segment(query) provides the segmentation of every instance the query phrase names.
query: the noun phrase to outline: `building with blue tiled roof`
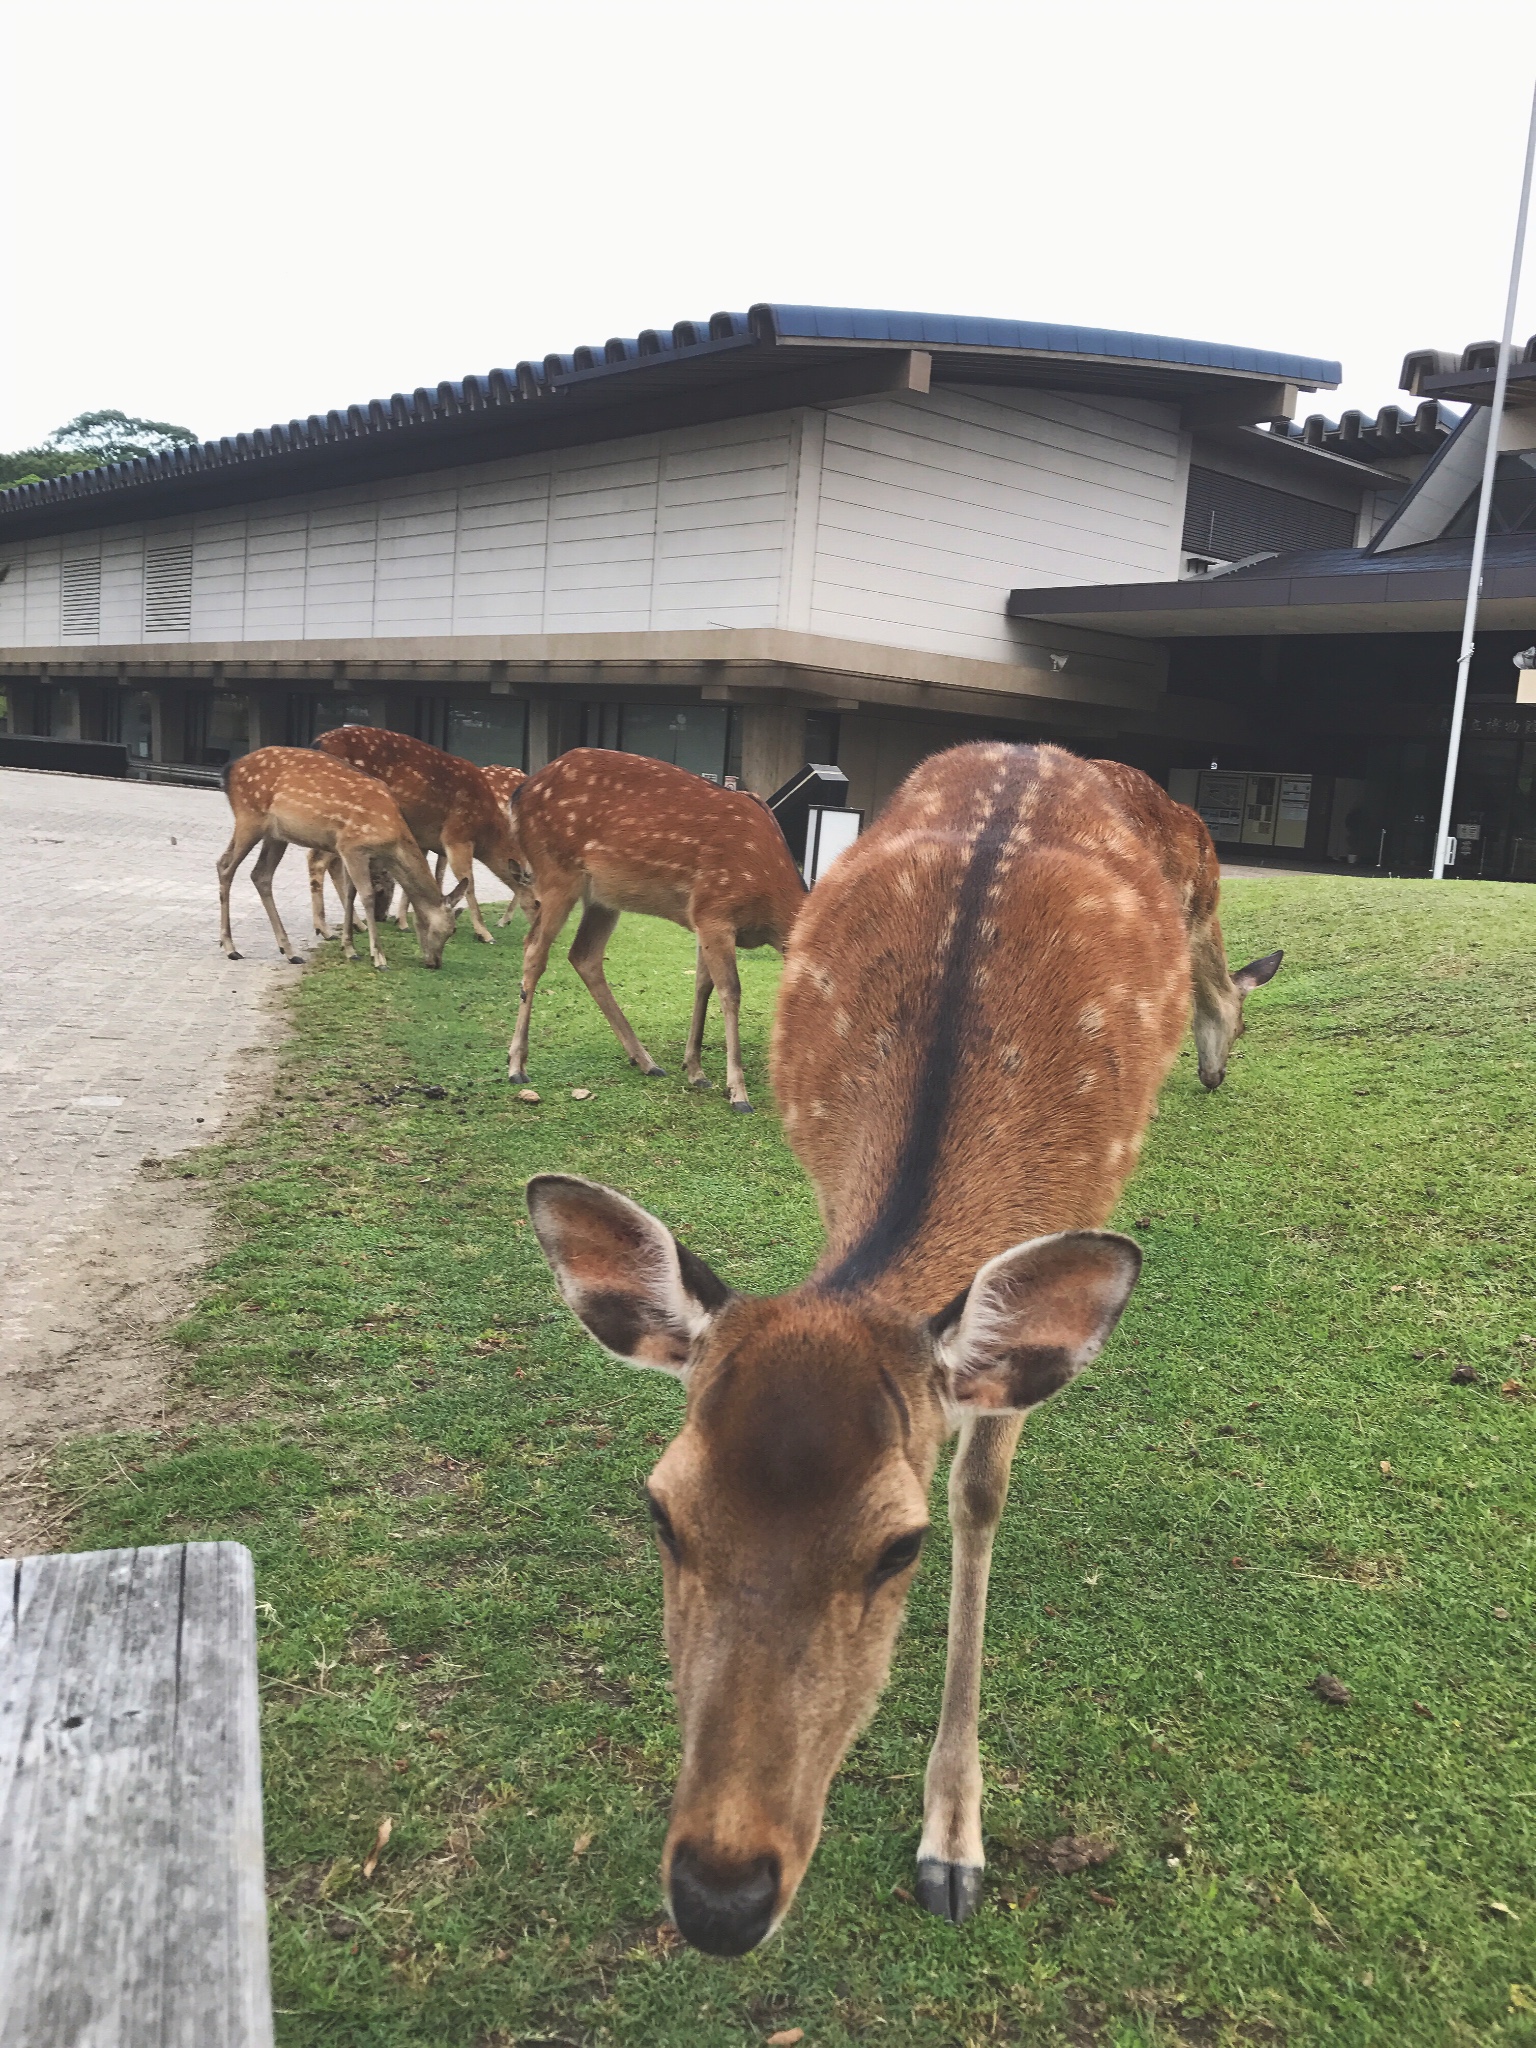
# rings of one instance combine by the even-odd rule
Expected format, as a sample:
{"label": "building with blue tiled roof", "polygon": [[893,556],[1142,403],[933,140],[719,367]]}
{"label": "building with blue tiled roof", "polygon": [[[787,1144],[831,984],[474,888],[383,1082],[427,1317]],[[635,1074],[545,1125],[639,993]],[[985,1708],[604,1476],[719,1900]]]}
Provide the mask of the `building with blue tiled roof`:
{"label": "building with blue tiled roof", "polygon": [[964,316],[761,305],[333,410],[169,454],[0,492],[0,676],[8,737],[121,741],[138,773],[197,777],[261,743],[298,743],[341,721],[391,723],[478,759],[536,765],[583,741],[652,753],[768,793],[808,758],[836,758],[867,813],[927,751],[973,736],[1049,737],[1173,775],[1220,747],[1257,745],[1238,693],[1184,687],[1170,638],[1105,611],[1077,618],[1061,594],[1178,588],[1256,554],[1368,545],[1446,443],[1457,416],[1432,395],[1407,408],[1298,423],[1299,396],[1337,386],[1339,364],[1317,357],[1121,331]]}

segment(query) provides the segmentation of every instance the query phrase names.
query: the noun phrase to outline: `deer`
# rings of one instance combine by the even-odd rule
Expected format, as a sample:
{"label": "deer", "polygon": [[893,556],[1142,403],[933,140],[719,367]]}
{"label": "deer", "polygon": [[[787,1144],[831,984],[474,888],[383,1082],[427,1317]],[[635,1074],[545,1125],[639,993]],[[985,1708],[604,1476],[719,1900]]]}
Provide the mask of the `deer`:
{"label": "deer", "polygon": [[[481,915],[474,889],[474,862],[480,860],[511,889],[515,900],[531,915],[531,904],[517,832],[509,809],[478,766],[410,736],[377,726],[344,726],[317,736],[311,745],[323,754],[347,761],[386,784],[422,849],[442,855],[458,880],[476,938],[489,945],[495,942]],[[318,886],[312,874],[312,900]]]}
{"label": "deer", "polygon": [[1190,942],[1182,906],[1145,835],[1093,766],[1057,748],[977,743],[929,757],[810,893],[790,936],[771,1042],[771,1075],[787,1138],[817,1195],[827,1243],[810,1277],[776,1298],[743,1295],[625,1193],[568,1174],[542,1173],[527,1185],[530,1221],[563,1299],[593,1339],[623,1362],[676,1375],[686,1392],[683,1425],[648,1476],[682,1749],[661,1871],[675,1925],[692,1945],[718,1956],[745,1954],[780,1925],[808,1869],[832,1778],[850,1742],[874,1712],[928,1531],[928,1494],[943,1441],[958,1436],[948,1487],[953,1553],[944,1698],[925,1783],[916,1903],[955,1924],[975,1912],[984,1875],[978,1723],[989,1563],[1024,1417],[1076,1377],[1109,1339],[1141,1270],[1138,1244],[1103,1227],[1131,1170],[1190,1012]]}
{"label": "deer", "polygon": [[724,789],[660,759],[603,749],[578,748],[561,755],[522,784],[513,808],[537,906],[525,943],[520,1000],[507,1070],[511,1082],[526,1082],[532,1004],[551,949],[578,899],[584,910],[568,956],[634,1066],[649,1077],[665,1073],[639,1040],[604,977],[604,952],[622,913],[629,911],[667,918],[693,932],[697,941],[694,1004],[684,1063],[687,1083],[696,1090],[711,1086],[702,1066],[703,1035],[710,994],[718,991],[726,1036],[728,1100],[733,1111],[752,1112],[741,1053],[737,949],[770,945],[782,953],[807,893],[780,828],[765,802],[749,792]]}
{"label": "deer", "polygon": [[[328,940],[335,936],[325,923],[323,885],[328,875],[339,897],[343,895],[342,870],[336,858],[312,851],[309,857],[309,879],[314,932],[317,939]],[[481,771],[503,804],[510,806],[516,791],[527,778],[524,770],[497,764],[481,764]],[[514,891],[497,922],[499,927],[507,927],[519,908],[530,923],[533,909],[531,889],[526,885]],[[389,916],[396,892],[392,881],[384,880],[375,892],[375,912],[381,921]],[[437,853],[432,861],[434,879],[441,889],[448,867],[446,854]],[[402,894],[399,921],[402,930],[408,925],[409,902]]]}
{"label": "deer", "polygon": [[[481,771],[490,783],[500,802],[510,810],[516,800],[517,793],[527,778],[526,772],[518,768],[497,764],[484,764]],[[498,921],[498,928],[503,928],[510,924],[515,910],[522,909],[527,920],[531,922],[532,908],[531,890],[526,890],[521,897],[515,892]]]}
{"label": "deer", "polygon": [[1223,1083],[1233,1044],[1243,1034],[1246,997],[1272,979],[1284,960],[1280,948],[1253,960],[1233,973],[1229,970],[1218,915],[1221,864],[1209,831],[1198,812],[1174,799],[1151,776],[1125,763],[1096,759],[1088,764],[1100,772],[1149,844],[1181,904],[1190,941],[1193,994],[1193,1029],[1200,1082],[1212,1092]]}
{"label": "deer", "polygon": [[445,900],[433,879],[421,849],[386,786],[349,763],[302,749],[269,746],[237,758],[223,770],[222,782],[234,816],[233,836],[217,863],[220,896],[222,948],[228,958],[239,960],[230,929],[230,887],[238,868],[258,841],[263,842],[251,878],[268,914],[281,956],[300,965],[272,897],[272,878],[290,844],[306,846],[340,862],[344,872],[342,948],[349,959],[357,958],[352,938],[354,894],[362,897],[372,965],[381,971],[389,965],[378,943],[373,877],[376,871],[400,883],[416,909],[420,952],[425,966],[436,969],[455,928],[452,899]]}

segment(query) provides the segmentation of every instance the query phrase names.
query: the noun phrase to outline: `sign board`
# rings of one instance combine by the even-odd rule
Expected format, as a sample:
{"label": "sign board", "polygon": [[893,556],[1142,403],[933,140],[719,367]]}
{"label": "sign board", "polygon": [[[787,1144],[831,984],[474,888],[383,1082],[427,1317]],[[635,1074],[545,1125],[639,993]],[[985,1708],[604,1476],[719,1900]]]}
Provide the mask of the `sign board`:
{"label": "sign board", "polygon": [[1281,774],[1279,789],[1279,806],[1274,839],[1276,847],[1305,848],[1313,779],[1310,775],[1289,775]]}
{"label": "sign board", "polygon": [[1215,843],[1234,843],[1241,840],[1248,776],[1243,772],[1205,771],[1200,774],[1196,807]]}
{"label": "sign board", "polygon": [[842,806],[834,807],[811,806],[808,813],[806,847],[803,875],[808,886],[813,885],[839,855],[855,842],[862,828],[863,812]]}

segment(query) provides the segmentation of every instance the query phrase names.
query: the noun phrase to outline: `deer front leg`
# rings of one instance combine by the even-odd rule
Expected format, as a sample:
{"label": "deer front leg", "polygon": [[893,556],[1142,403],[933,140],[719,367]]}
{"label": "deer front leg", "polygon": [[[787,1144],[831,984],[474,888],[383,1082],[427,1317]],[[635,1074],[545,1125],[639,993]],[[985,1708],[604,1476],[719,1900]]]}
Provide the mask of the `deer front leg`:
{"label": "deer front leg", "polygon": [[324,881],[330,873],[339,896],[341,888],[332,868],[334,857],[320,849],[311,849],[307,858],[307,865],[311,904],[313,933],[318,940],[327,941],[336,936],[326,923],[324,905]]}
{"label": "deer front leg", "polygon": [[220,943],[225,955],[233,961],[242,957],[233,944],[230,919],[230,891],[233,877],[252,847],[262,835],[259,825],[237,819],[230,842],[216,864],[220,895]]}
{"label": "deer front leg", "polygon": [[444,873],[450,864],[456,879],[464,884],[463,899],[469,913],[474,936],[483,943],[494,944],[494,938],[483,919],[474,890],[474,853],[472,845],[457,841],[437,863],[437,878],[440,889]]}
{"label": "deer front leg", "polygon": [[280,953],[293,964],[303,964],[303,957],[294,950],[278,913],[272,888],[272,877],[285,855],[287,842],[267,837],[252,871],[252,880],[266,910]]}
{"label": "deer front leg", "polygon": [[546,966],[554,940],[562,928],[580,892],[580,883],[551,885],[537,903],[535,919],[530,924],[525,943],[519,1005],[515,1029],[508,1056],[508,1077],[511,1082],[526,1083],[528,1077],[526,1069],[533,997]]}
{"label": "deer front leg", "polygon": [[917,1892],[921,1906],[957,1925],[970,1917],[979,1902],[985,1861],[981,1825],[982,1778],[979,1751],[980,1684],[989,1575],[994,1536],[1006,1500],[1012,1459],[1022,1423],[1020,1416],[966,1417],[951,1467],[949,1497],[953,1553],[946,1674],[939,1729],[926,1774],[923,1831],[917,1855]]}
{"label": "deer front leg", "polygon": [[658,1065],[638,1038],[606,981],[603,966],[605,948],[621,914],[605,906],[590,903],[583,915],[569,953],[570,964],[583,980],[603,1014],[608,1020],[629,1060],[648,1076],[664,1076],[665,1070]]}
{"label": "deer front leg", "polygon": [[[340,878],[337,884],[342,902],[342,917],[341,936],[343,957],[350,961],[358,958],[354,941],[356,899],[357,893],[345,864],[338,860]],[[375,899],[375,915],[377,920],[377,904]]]}
{"label": "deer front leg", "polygon": [[[388,962],[378,940],[371,867],[367,854],[349,849],[341,854],[350,883],[347,919],[347,939],[350,946],[354,901],[361,899],[367,929],[371,962],[376,970],[387,970]],[[354,952],[347,957],[356,957]]]}
{"label": "deer front leg", "polygon": [[702,945],[696,948],[696,981],[693,1011],[685,1053],[685,1074],[689,1086],[696,1089],[706,1089],[711,1085],[702,1068],[702,1048],[708,1001],[714,985],[703,955]]}
{"label": "deer front leg", "polygon": [[739,1113],[752,1113],[752,1108],[747,1089],[741,1051],[739,1019],[740,1003],[740,986],[733,932],[728,929],[701,926],[697,933],[701,962],[708,972],[719,997],[725,1031],[727,1056],[727,1085],[731,1108]]}

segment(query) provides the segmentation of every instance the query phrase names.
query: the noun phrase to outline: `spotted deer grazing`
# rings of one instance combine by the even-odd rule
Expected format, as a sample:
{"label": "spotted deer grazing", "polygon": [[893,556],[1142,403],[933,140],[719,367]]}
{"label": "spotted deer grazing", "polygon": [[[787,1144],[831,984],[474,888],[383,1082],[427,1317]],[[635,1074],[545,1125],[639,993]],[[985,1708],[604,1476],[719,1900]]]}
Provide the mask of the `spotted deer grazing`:
{"label": "spotted deer grazing", "polygon": [[1175,800],[1145,772],[1115,761],[1099,760],[1088,764],[1103,775],[1157,857],[1163,873],[1176,892],[1189,934],[1193,990],[1193,1026],[1200,1081],[1211,1091],[1222,1084],[1233,1044],[1245,1029],[1243,1016],[1246,997],[1271,979],[1283,963],[1283,950],[1275,950],[1248,963],[1234,974],[1229,971],[1217,912],[1220,882],[1219,858],[1209,832],[1198,811]]}
{"label": "spotted deer grazing", "polygon": [[737,949],[771,945],[782,952],[807,894],[779,827],[766,805],[750,793],[723,789],[668,763],[643,756],[586,748],[566,752],[527,780],[514,807],[538,908],[526,940],[519,1010],[509,1054],[509,1079],[525,1081],[533,998],[554,941],[578,899],[585,908],[568,955],[632,1062],[649,1076],[664,1072],[639,1040],[608,986],[603,969],[604,951],[621,914],[628,910],[666,918],[692,931],[697,939],[694,1010],[685,1053],[686,1079],[696,1089],[710,1086],[702,1068],[702,1038],[710,993],[718,990],[726,1035],[728,1092],[732,1110],[751,1111],[740,1047]]}
{"label": "spotted deer grazing", "polygon": [[814,1852],[831,1777],[880,1694],[927,1529],[929,1487],[944,1438],[959,1432],[949,1485],[953,1562],[944,1702],[927,1778],[916,1893],[927,1910],[958,1923],[976,1908],[983,1874],[978,1716],[991,1548],[1024,1415],[1080,1373],[1110,1335],[1138,1277],[1139,1247],[1100,1228],[1130,1171],[1189,1013],[1189,944],[1182,910],[1154,852],[1094,768],[1054,748],[976,744],[927,760],[810,895],[791,937],[773,1036],[772,1074],[789,1141],[815,1186],[828,1242],[810,1279],[776,1299],[740,1295],[644,1210],[613,1189],[553,1174],[529,1183],[530,1218],[566,1302],[600,1343],[628,1363],[675,1373],[687,1389],[684,1425],[649,1477],[683,1750],[662,1868],[676,1925],[694,1945],[721,1955],[747,1952],[783,1920]]}
{"label": "spotted deer grazing", "polygon": [[478,859],[509,887],[526,912],[531,906],[523,872],[523,858],[511,812],[478,766],[412,737],[380,727],[345,726],[317,736],[313,748],[333,758],[345,760],[386,784],[422,849],[443,855],[462,888],[475,936],[486,944],[495,943],[482,918],[474,890],[474,863]]}
{"label": "spotted deer grazing", "polygon": [[299,749],[269,746],[236,759],[224,771],[223,782],[234,816],[232,839],[218,862],[222,948],[230,959],[240,958],[231,936],[229,897],[233,876],[256,842],[263,842],[251,877],[268,914],[281,954],[299,963],[275,905],[271,880],[290,843],[339,857],[345,873],[343,943],[347,958],[357,957],[352,941],[354,893],[362,897],[373,966],[382,970],[388,964],[378,944],[372,878],[378,872],[404,888],[416,910],[420,951],[427,967],[437,968],[456,921],[435,883],[419,846],[385,785],[346,762]]}

